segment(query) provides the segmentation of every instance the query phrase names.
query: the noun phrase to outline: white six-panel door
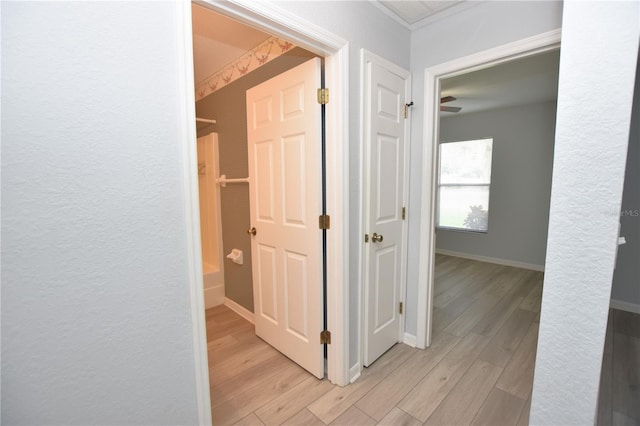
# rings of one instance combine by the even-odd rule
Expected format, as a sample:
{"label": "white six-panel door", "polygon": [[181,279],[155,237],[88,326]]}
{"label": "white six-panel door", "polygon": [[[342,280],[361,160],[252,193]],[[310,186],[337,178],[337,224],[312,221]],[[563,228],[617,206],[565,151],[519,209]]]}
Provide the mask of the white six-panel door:
{"label": "white six-panel door", "polygon": [[251,226],[256,229],[252,239],[252,256],[255,330],[257,335],[317,377],[322,378],[324,374],[323,346],[319,343],[323,323],[321,232],[318,227],[318,218],[321,213],[321,119],[320,106],[317,101],[317,91],[321,83],[321,64],[319,58],[314,58],[247,91],[247,119],[250,190]]}
{"label": "white six-panel door", "polygon": [[368,236],[364,251],[364,290],[363,294],[364,316],[364,365],[368,366],[400,340],[403,323],[399,307],[403,296],[406,267],[406,222],[403,218],[403,209],[406,205],[406,163],[408,122],[405,117],[405,107],[410,89],[409,73],[366,52],[363,56],[365,112],[364,147],[364,191],[365,199],[364,210],[365,214],[364,221],[365,232]]}

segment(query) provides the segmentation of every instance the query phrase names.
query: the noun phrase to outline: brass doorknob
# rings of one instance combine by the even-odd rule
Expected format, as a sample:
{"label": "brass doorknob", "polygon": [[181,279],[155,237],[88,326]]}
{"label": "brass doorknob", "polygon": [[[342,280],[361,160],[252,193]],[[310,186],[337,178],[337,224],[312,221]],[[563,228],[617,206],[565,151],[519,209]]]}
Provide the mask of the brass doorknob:
{"label": "brass doorknob", "polygon": [[384,241],[383,240],[383,236],[376,233],[375,232],[372,236],[372,241],[375,243]]}
{"label": "brass doorknob", "polygon": [[253,227],[249,229],[248,228],[247,232],[250,236],[251,235],[255,236],[257,233],[257,231],[255,227]]}

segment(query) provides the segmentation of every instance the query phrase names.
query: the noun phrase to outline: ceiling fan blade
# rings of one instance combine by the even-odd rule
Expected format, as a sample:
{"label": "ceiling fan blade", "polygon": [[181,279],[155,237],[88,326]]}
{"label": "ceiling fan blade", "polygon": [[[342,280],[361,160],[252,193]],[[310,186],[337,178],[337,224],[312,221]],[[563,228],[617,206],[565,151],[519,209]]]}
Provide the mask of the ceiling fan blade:
{"label": "ceiling fan blade", "polygon": [[448,112],[452,112],[456,113],[460,111],[463,108],[459,107],[454,107],[440,106],[440,111]]}
{"label": "ceiling fan blade", "polygon": [[456,98],[452,96],[445,96],[440,99],[440,103],[444,103],[454,101],[458,98]]}

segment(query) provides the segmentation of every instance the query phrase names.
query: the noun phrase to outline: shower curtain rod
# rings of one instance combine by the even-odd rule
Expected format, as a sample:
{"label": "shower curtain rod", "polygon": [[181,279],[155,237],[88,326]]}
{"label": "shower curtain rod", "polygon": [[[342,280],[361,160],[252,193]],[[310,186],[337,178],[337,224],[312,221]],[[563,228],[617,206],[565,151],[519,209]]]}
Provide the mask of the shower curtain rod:
{"label": "shower curtain rod", "polygon": [[202,122],[206,123],[215,124],[217,123],[216,120],[210,119],[200,118],[196,117],[196,122]]}

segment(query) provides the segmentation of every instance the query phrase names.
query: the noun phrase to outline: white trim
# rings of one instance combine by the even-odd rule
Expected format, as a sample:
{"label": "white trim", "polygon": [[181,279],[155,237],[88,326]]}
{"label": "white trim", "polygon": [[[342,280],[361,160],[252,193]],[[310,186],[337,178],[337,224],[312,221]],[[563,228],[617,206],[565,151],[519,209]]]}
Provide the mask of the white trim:
{"label": "white trim", "polygon": [[[411,72],[363,48],[360,52],[361,104],[360,137],[361,141],[360,146],[361,193],[359,200],[359,213],[361,218],[360,239],[361,248],[359,257],[358,314],[360,337],[358,344],[358,358],[361,369],[364,364],[364,350],[367,340],[365,318],[366,309],[363,309],[363,303],[368,303],[367,281],[368,277],[368,256],[370,245],[364,242],[363,235],[368,232],[370,215],[368,203],[370,199],[370,155],[369,150],[370,144],[366,142],[370,137],[371,124],[367,112],[369,108],[368,78],[366,73],[367,63],[374,63],[404,79],[405,83],[405,102],[411,102]],[[411,140],[410,135],[410,113],[408,118],[404,120],[404,127],[405,145],[403,162],[404,167],[402,203],[404,207],[408,207],[409,189],[409,157]],[[400,285],[400,302],[406,303],[406,293],[408,238],[408,220],[404,220],[402,226],[402,249]],[[406,316],[404,313],[400,318],[398,326],[398,341],[402,343],[405,326]]]}
{"label": "white trim", "polygon": [[425,69],[425,76],[429,76],[433,80],[441,78],[447,78],[487,68],[516,59],[557,49],[560,47],[561,30],[557,29],[503,45],[430,67]]}
{"label": "white trim", "polygon": [[[366,133],[364,116],[366,110],[364,106],[366,102],[364,94],[366,89],[366,71],[364,55],[366,49],[360,49],[360,71],[359,75],[360,81],[360,92],[361,116],[359,130],[359,159],[358,163],[360,172],[361,192],[358,201],[358,217],[361,218],[358,235],[361,239],[366,232],[365,229],[367,220],[365,216],[365,194],[364,190],[365,174],[365,155],[364,142]],[[357,317],[359,334],[359,338],[356,346],[357,350],[356,362],[352,368],[359,368],[358,373],[355,377],[359,377],[363,368],[364,356],[364,335],[365,331],[364,320],[363,297],[366,273],[365,268],[365,256],[366,248],[362,238],[359,242],[358,259],[357,293],[358,297],[357,304]],[[382,8],[382,6],[378,5],[376,6]],[[354,377],[352,372],[351,376]]]}
{"label": "white trim", "polygon": [[431,344],[431,324],[435,239],[434,234],[435,220],[436,166],[437,157],[436,153],[439,130],[438,114],[440,78],[449,77],[484,68],[522,57],[558,48],[560,46],[561,30],[557,29],[490,49],[425,69],[425,90],[424,99],[425,109],[423,125],[423,142],[422,177],[420,244],[418,258],[426,260],[419,263],[417,302],[417,347],[423,349]]}
{"label": "white trim", "polygon": [[254,313],[250,311],[236,302],[226,297],[224,299],[224,305],[248,321],[253,324],[255,324]]}
{"label": "white trim", "polygon": [[328,365],[327,376],[332,383],[343,386],[349,383],[349,326],[350,322],[349,301],[349,270],[350,260],[348,231],[349,227],[349,184],[350,180],[349,163],[349,46],[345,43],[336,53],[325,58],[325,85],[332,88],[332,99],[326,107],[327,122],[326,127],[326,159],[327,213],[332,217],[331,231],[327,233],[327,295],[328,329],[332,331],[332,344],[327,346]]}
{"label": "white trim", "polygon": [[[402,238],[403,244],[403,257],[402,259],[400,301],[406,307],[407,296],[406,296],[408,268],[408,239],[409,209],[410,166],[412,111],[412,107],[407,107],[407,116],[404,129],[405,139],[404,163],[403,207],[405,210],[405,217],[403,220]],[[410,71],[406,71],[405,96],[405,103],[412,103],[412,80]],[[406,308],[401,315],[400,324],[400,336],[403,336],[406,326]]]}
{"label": "white trim", "polygon": [[408,30],[411,30],[411,26],[416,24],[411,24],[406,21],[396,13],[380,3],[378,0],[369,0],[369,2],[381,12]]}
{"label": "white trim", "polygon": [[403,343],[411,347],[415,348],[416,346],[417,337],[414,335],[413,335],[406,332],[405,331],[402,342]]}
{"label": "white trim", "polygon": [[212,425],[206,328],[203,275],[200,234],[198,170],[195,119],[195,104],[193,64],[191,6],[189,2],[177,1],[176,6],[177,47],[180,57],[177,62],[179,91],[178,95],[181,111],[179,118],[180,122],[180,145],[182,161],[185,219],[188,283],[190,294],[190,309],[194,358],[196,400],[199,425]]}
{"label": "white trim", "polygon": [[362,365],[358,361],[350,370],[350,378],[349,383],[352,383],[356,381],[361,375],[362,369]]}
{"label": "white trim", "polygon": [[610,308],[621,310],[638,314],[640,314],[640,304],[636,304],[623,301],[615,299],[611,299],[610,304]]}
{"label": "white trim", "polygon": [[[246,0],[217,1],[212,0],[195,0],[196,3],[275,36],[280,37],[317,54],[325,57],[325,76],[327,86],[331,88],[331,101],[327,106],[327,203],[328,214],[332,216],[331,227],[327,240],[327,301],[328,327],[332,333],[332,345],[328,346],[328,366],[327,377],[333,383],[344,387],[349,381],[349,241],[347,232],[349,212],[349,106],[348,102],[349,84],[349,46],[347,41],[306,20],[272,3]],[[194,114],[188,117],[192,121],[196,118]],[[194,98],[192,85],[190,97]]]}
{"label": "white trim", "polygon": [[298,46],[320,55],[333,55],[348,44],[345,40],[312,23],[301,18],[291,12],[269,2],[245,0],[218,1],[214,0],[194,0],[194,3],[200,4],[248,25],[289,41]]}
{"label": "white trim", "polygon": [[483,256],[474,254],[436,248],[435,253],[478,261],[513,267],[536,271],[544,271],[544,266],[542,265],[533,264],[506,259]]}

